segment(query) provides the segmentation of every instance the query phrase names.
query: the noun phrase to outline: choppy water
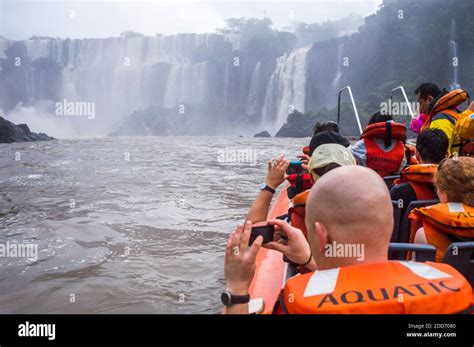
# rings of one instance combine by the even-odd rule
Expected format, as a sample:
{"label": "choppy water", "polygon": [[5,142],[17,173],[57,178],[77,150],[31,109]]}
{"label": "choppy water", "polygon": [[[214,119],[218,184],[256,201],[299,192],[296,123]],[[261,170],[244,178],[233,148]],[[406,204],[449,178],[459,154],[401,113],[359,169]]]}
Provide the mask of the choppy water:
{"label": "choppy water", "polygon": [[[281,153],[293,158],[308,139],[260,139],[231,137],[171,137],[165,138],[111,138],[11,144],[0,144],[0,244],[25,243],[38,245],[38,261],[12,257],[0,258],[0,313],[216,313],[221,309],[219,295],[223,287],[223,255],[228,232],[244,218],[264,176],[268,159]],[[232,159],[232,150],[250,150],[258,155],[256,163],[226,163],[221,160]]]}

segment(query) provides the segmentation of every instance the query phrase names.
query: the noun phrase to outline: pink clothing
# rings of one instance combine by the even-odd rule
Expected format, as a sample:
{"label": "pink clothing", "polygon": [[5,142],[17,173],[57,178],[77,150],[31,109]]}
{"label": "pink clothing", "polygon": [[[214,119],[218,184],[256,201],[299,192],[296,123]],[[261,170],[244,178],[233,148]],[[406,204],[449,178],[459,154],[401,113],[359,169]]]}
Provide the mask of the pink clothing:
{"label": "pink clothing", "polygon": [[418,134],[423,126],[428,116],[427,114],[421,113],[416,119],[412,119],[410,123],[410,127],[412,131]]}

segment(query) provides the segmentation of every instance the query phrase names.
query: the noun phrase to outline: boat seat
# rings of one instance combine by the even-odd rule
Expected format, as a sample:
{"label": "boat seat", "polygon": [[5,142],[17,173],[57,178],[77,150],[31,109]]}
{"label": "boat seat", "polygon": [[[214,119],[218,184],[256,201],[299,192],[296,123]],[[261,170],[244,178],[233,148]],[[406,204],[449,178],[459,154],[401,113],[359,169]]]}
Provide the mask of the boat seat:
{"label": "boat seat", "polygon": [[400,205],[398,201],[392,200],[394,225],[392,233],[391,242],[396,242],[398,237],[400,227],[402,208],[404,207],[400,207]]}
{"label": "boat seat", "polygon": [[442,262],[451,265],[464,275],[471,285],[474,285],[474,241],[468,241],[466,242],[457,242],[451,243],[446,252],[443,258]]}
{"label": "boat seat", "polygon": [[408,252],[411,252],[415,254],[415,262],[424,262],[429,261],[434,262],[436,257],[436,248],[431,245],[414,244],[406,243],[389,243],[389,259],[392,260],[390,254],[396,253],[400,253],[404,254],[405,259]]}
{"label": "boat seat", "polygon": [[[403,208],[401,208],[399,202],[392,199],[393,215],[394,224],[393,227],[390,242],[395,243],[397,242],[400,227],[401,217],[402,212]],[[389,259],[391,258],[393,251],[389,251]]]}
{"label": "boat seat", "polygon": [[[413,209],[422,207],[429,206],[439,203],[439,200],[416,200],[411,202],[406,209],[405,213],[402,220],[399,230],[398,235],[394,236],[393,234],[391,241],[395,243],[408,243],[410,235],[410,221],[408,217],[410,213]],[[394,251],[391,255],[391,259],[405,260],[406,252],[400,252]]]}
{"label": "boat seat", "polygon": [[393,184],[395,180],[400,178],[400,175],[393,175],[391,176],[386,176],[383,178],[389,190],[393,187]]}

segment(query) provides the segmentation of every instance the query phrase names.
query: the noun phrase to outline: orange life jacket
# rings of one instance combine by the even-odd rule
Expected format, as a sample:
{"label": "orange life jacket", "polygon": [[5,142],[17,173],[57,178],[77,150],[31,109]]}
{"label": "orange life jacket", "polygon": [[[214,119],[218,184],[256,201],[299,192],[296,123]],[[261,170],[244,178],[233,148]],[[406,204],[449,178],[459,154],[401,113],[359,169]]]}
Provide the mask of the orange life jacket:
{"label": "orange life jacket", "polygon": [[388,261],[384,262],[356,265],[314,272],[294,277],[288,280],[284,289],[281,300],[287,313],[296,314],[451,314],[463,312],[471,307],[472,299],[472,289],[469,283],[459,272],[449,265],[440,263],[421,263],[398,261]]}
{"label": "orange life jacket", "polygon": [[470,239],[474,238],[474,207],[463,203],[440,203],[432,206],[415,209],[411,212],[409,217],[414,227],[410,229],[412,241],[419,226],[423,225],[426,238],[428,243],[436,247],[436,261],[441,262],[447,249],[452,242],[448,235],[453,235],[458,238],[465,239]]}
{"label": "orange life jacket", "polygon": [[305,223],[305,209],[306,203],[310,190],[307,190],[295,196],[293,200],[293,207],[289,210],[290,215],[291,225],[296,228],[302,230],[307,239],[307,229]]}
{"label": "orange life jacket", "polygon": [[416,200],[431,200],[437,198],[433,188],[434,183],[435,175],[438,169],[438,164],[418,164],[416,165],[412,165],[406,168],[402,171],[400,179],[396,180],[393,184],[408,183],[413,189],[416,195]]}
{"label": "orange life jacket", "polygon": [[[377,172],[383,177],[398,174],[400,166],[405,156],[405,147],[403,141],[406,136],[406,127],[402,124],[389,121],[387,122],[380,122],[369,125],[364,131],[361,136],[364,141],[366,152],[367,166]],[[391,151],[387,152],[380,148],[375,141],[375,139],[385,139],[385,148],[391,146],[392,138],[398,141]]]}
{"label": "orange life jacket", "polygon": [[458,120],[460,114],[456,107],[460,105],[470,98],[466,90],[460,89],[456,89],[446,94],[439,99],[435,104],[431,110],[421,130],[429,128],[433,117],[441,112],[450,116],[456,121]]}

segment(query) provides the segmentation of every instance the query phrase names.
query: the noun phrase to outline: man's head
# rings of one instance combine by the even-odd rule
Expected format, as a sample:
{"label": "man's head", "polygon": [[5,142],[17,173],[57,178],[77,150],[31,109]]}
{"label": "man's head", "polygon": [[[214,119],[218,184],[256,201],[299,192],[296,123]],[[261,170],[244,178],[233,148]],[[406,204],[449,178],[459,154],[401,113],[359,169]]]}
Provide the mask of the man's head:
{"label": "man's head", "polygon": [[420,113],[424,113],[429,114],[431,102],[435,99],[441,94],[441,90],[436,84],[430,83],[422,83],[415,91],[415,95],[417,95],[417,100],[420,105]]}
{"label": "man's head", "polygon": [[333,131],[337,133],[339,132],[339,127],[337,123],[333,121],[322,122],[324,123],[317,122],[315,125],[313,131],[313,135],[315,135],[318,133],[325,131]]}
{"label": "man's head", "polygon": [[346,138],[335,131],[327,130],[316,133],[313,136],[310,142],[309,148],[309,155],[311,156],[316,148],[324,144],[339,144],[345,147],[350,147],[350,142]]}
{"label": "man's head", "polygon": [[392,121],[393,119],[393,117],[392,116],[387,114],[383,114],[380,112],[375,112],[370,118],[367,125],[369,125],[382,122]]}
{"label": "man's head", "polygon": [[363,261],[368,262],[382,261],[387,259],[388,245],[393,227],[393,209],[389,192],[383,180],[377,173],[370,169],[358,166],[344,166],[332,170],[319,179],[312,188],[307,201],[305,222],[308,232],[308,240],[319,269],[326,269],[360,263],[360,259],[347,254],[342,257],[331,257],[325,255],[328,245],[346,245],[350,248],[363,247],[364,252]]}
{"label": "man's head", "polygon": [[446,135],[442,130],[438,129],[426,129],[418,135],[416,143],[416,158],[420,164],[439,164],[447,155],[448,151],[449,143],[448,139]]}

